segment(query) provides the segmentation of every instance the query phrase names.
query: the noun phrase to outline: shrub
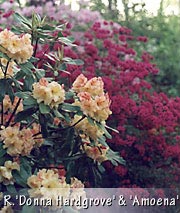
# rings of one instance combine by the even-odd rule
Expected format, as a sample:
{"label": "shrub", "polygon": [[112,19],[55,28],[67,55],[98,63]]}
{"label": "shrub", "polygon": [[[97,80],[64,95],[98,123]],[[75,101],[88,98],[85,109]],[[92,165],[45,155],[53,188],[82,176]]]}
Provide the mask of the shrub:
{"label": "shrub", "polygon": [[[115,166],[119,163],[125,163],[118,153],[113,151],[106,142],[106,137],[111,138],[106,121],[111,113],[110,107],[110,100],[107,92],[104,91],[104,84],[101,77],[96,77],[88,79],[82,74],[77,77],[70,86],[61,82],[61,76],[57,75],[59,71],[63,72],[62,66],[82,64],[81,60],[69,58],[64,56],[63,47],[67,45],[75,46],[72,41],[62,35],[63,26],[49,24],[45,19],[34,13],[31,21],[17,13],[13,16],[19,21],[21,25],[14,26],[11,30],[5,29],[0,32],[0,108],[1,115],[0,120],[0,190],[4,195],[8,194],[12,196],[11,202],[15,204],[14,209],[26,211],[27,206],[18,206],[15,195],[23,194],[35,198],[51,198],[52,202],[57,195],[77,197],[79,191],[85,197],[84,185],[94,187],[102,187],[105,183],[101,180],[107,173],[103,165],[103,161],[111,161]],[[55,44],[62,47],[56,50],[52,48]],[[49,47],[49,51],[44,52],[43,46]],[[45,63],[41,54],[48,59]],[[5,206],[3,211],[11,207]],[[56,208],[53,202],[52,207]],[[32,212],[37,211],[32,208]],[[2,199],[1,206],[4,204]],[[56,190],[51,192],[50,189]]]}

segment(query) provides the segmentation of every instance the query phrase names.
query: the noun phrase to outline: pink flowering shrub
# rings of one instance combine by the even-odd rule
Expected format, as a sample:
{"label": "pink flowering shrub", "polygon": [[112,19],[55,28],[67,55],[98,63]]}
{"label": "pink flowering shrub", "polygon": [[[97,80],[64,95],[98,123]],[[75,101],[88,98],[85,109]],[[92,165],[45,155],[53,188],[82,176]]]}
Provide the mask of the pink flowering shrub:
{"label": "pink flowering shrub", "polygon": [[50,20],[54,20],[59,22],[63,22],[68,20],[71,26],[76,27],[78,22],[78,27],[82,28],[86,28],[87,23],[88,25],[98,20],[102,20],[102,18],[99,12],[95,11],[91,11],[87,9],[83,8],[80,9],[78,16],[77,15],[77,11],[72,11],[70,5],[61,4],[57,5],[56,5],[55,1],[47,1],[43,2],[42,0],[38,1],[36,1],[36,5],[29,5],[29,1],[27,0],[26,2],[26,6],[21,8],[20,9],[18,4],[16,0],[12,1],[5,1],[1,4],[1,8],[2,12],[1,17],[0,24],[5,24],[9,26],[10,27],[14,21],[12,16],[13,12],[14,11],[18,12],[23,15],[27,17],[31,17],[33,12],[35,12],[42,16],[47,16]]}
{"label": "pink flowering shrub", "polygon": [[[154,91],[149,79],[158,75],[158,69],[151,61],[152,57],[147,52],[143,52],[140,59],[136,56],[136,51],[128,45],[128,41],[137,39],[137,42],[146,42],[148,38],[140,37],[136,38],[132,36],[131,30],[113,23],[104,21],[106,22],[96,22],[79,37],[76,41],[78,48],[73,48],[67,47],[64,51],[66,56],[71,57],[75,59],[79,58],[84,61],[84,65],[79,67],[72,65],[67,65],[67,70],[71,74],[61,73],[62,78],[69,76],[69,81],[73,82],[76,77],[81,73],[83,68],[84,72],[90,79],[94,76],[101,76],[105,84],[106,89],[112,102],[111,105],[112,114],[107,122],[119,131],[119,133],[113,132],[113,139],[109,141],[110,146],[117,149],[127,162],[126,166],[121,165],[113,168],[110,164],[106,164],[113,175],[109,180],[111,186],[126,187],[177,187],[179,183],[179,165],[180,161],[179,156],[180,152],[179,137],[180,107],[180,97],[169,98],[163,93],[158,94]],[[61,48],[61,45],[55,44],[54,49]]]}
{"label": "pink flowering shrub", "polygon": [[[109,124],[118,129],[119,133],[113,133],[113,140],[109,140],[109,144],[113,147],[116,147],[127,162],[126,167],[120,165],[114,168],[115,175],[113,181],[113,185],[121,187],[131,187],[135,186],[144,187],[177,187],[179,183],[179,166],[180,160],[179,156],[180,152],[179,135],[180,109],[180,97],[169,98],[163,93],[158,94],[154,91],[148,78],[155,77],[159,70],[151,62],[152,57],[146,52],[142,53],[141,58],[138,58],[134,49],[130,48],[128,41],[133,39],[138,41],[146,42],[148,39],[140,37],[136,38],[132,36],[131,30],[124,27],[116,27],[113,22],[97,22],[92,25],[77,42],[81,48],[75,50],[67,48],[65,51],[66,54],[75,58],[80,58],[84,60],[84,64],[83,69],[89,77],[96,76],[101,76],[105,83],[105,87],[112,101],[111,107],[112,113],[109,120]],[[70,78],[74,79],[81,70],[69,65],[68,69],[71,73]]]}

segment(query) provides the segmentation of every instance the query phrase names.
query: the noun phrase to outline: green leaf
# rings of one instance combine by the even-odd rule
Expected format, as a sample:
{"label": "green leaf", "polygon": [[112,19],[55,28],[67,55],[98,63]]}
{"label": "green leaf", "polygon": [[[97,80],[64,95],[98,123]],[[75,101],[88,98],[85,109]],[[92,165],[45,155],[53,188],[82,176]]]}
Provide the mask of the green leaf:
{"label": "green leaf", "polygon": [[106,128],[111,130],[117,133],[119,133],[119,131],[106,125],[105,126]]}
{"label": "green leaf", "polygon": [[34,75],[26,75],[24,79],[24,88],[23,86],[24,91],[31,91],[32,90],[32,86],[35,81],[35,79]]}
{"label": "green leaf", "polygon": [[53,26],[51,26],[47,24],[46,24],[40,28],[44,31],[50,32],[55,30],[55,27]]}
{"label": "green leaf", "polygon": [[74,142],[74,128],[70,128],[67,130],[67,134],[66,139],[67,143],[71,144],[70,145],[71,151],[70,153],[72,153],[74,148],[75,143]]}
{"label": "green leaf", "polygon": [[9,185],[6,186],[7,191],[11,194],[17,195],[17,191],[14,185],[9,184]]}
{"label": "green leaf", "polygon": [[102,137],[98,138],[98,142],[104,146],[108,147],[107,146],[106,139],[104,136],[100,136]]}
{"label": "green leaf", "polygon": [[66,122],[68,123],[71,122],[71,118],[69,114],[70,113],[65,113],[64,117]]}
{"label": "green leaf", "polygon": [[39,59],[32,56],[29,60],[29,62],[33,63],[38,61]]}
{"label": "green leaf", "polygon": [[45,145],[46,146],[53,146],[53,142],[47,139],[44,139],[43,146]]}
{"label": "green leaf", "polygon": [[105,172],[105,168],[100,164],[97,164],[98,168],[101,173],[104,173]]}
{"label": "green leaf", "polygon": [[[0,53],[0,58],[4,58],[8,60],[9,62],[10,59],[5,53],[1,52]],[[6,48],[2,48],[4,47],[0,45],[1,48],[5,49]]]}
{"label": "green leaf", "polygon": [[109,132],[108,132],[103,124],[96,122],[96,124],[104,133],[107,138],[112,139],[112,137]]}
{"label": "green leaf", "polygon": [[44,114],[40,114],[39,116],[39,120],[41,127],[41,131],[44,139],[45,138],[48,136],[47,125],[47,120]]}
{"label": "green leaf", "polygon": [[57,118],[61,118],[65,119],[64,115],[63,115],[56,109],[52,111],[54,112],[54,114]]}
{"label": "green leaf", "polygon": [[37,100],[35,99],[31,96],[29,96],[29,98],[24,99],[23,102],[24,105],[29,106],[27,105],[33,106],[37,105]]}
{"label": "green leaf", "polygon": [[38,81],[45,76],[45,70],[41,69],[36,69],[35,71],[35,75]]}
{"label": "green leaf", "polygon": [[75,106],[71,104],[67,103],[63,103],[60,105],[62,110],[69,112],[76,112],[80,111],[80,107],[79,106]]}
{"label": "green leaf", "polygon": [[29,28],[33,27],[30,25],[32,25],[30,21],[23,16],[18,13],[14,13],[14,16],[15,20],[16,20],[21,23],[28,26]]}
{"label": "green leaf", "polygon": [[65,93],[65,96],[66,100],[71,99],[73,98],[75,94],[74,93],[73,91],[69,91]]}
{"label": "green leaf", "polygon": [[113,165],[118,166],[118,163],[124,165],[126,164],[125,160],[121,157],[120,158],[119,152],[115,152],[110,149],[109,149],[106,155],[106,156],[108,159],[109,160],[110,160]]}
{"label": "green leaf", "polygon": [[16,92],[15,95],[16,96],[23,99],[29,99],[31,96],[31,92],[25,91],[27,92]]}
{"label": "green leaf", "polygon": [[15,122],[19,122],[23,120],[25,120],[29,117],[33,115],[37,110],[37,108],[35,107],[31,107],[33,108],[29,108],[17,113],[17,115],[15,117]]}
{"label": "green leaf", "polygon": [[16,183],[19,185],[23,187],[27,187],[27,179],[32,175],[31,170],[30,162],[25,158],[21,158],[20,161],[20,171],[14,170],[12,172],[14,178]]}
{"label": "green leaf", "polygon": [[23,70],[21,70],[17,72],[14,77],[16,80],[19,80],[23,78],[26,74]]}
{"label": "green leaf", "polygon": [[14,170],[12,172],[13,178],[14,178],[16,183],[21,186],[23,187],[27,187],[27,185],[26,180],[22,177],[21,176],[19,172],[20,171]]}
{"label": "green leaf", "polygon": [[7,159],[5,155],[4,157],[0,157],[0,165],[4,165],[5,161],[7,161]]}
{"label": "green leaf", "polygon": [[49,106],[44,104],[45,103],[40,103],[39,105],[39,109],[42,114],[46,114],[50,113],[50,109],[51,110]]}
{"label": "green leaf", "polygon": [[20,195],[28,196],[29,194],[28,193],[28,189],[20,189],[18,193]]}
{"label": "green leaf", "polygon": [[29,76],[33,74],[32,71],[34,69],[35,69],[34,65],[29,61],[25,62],[27,63],[19,64],[19,65],[21,69],[22,71],[23,69],[23,71],[26,75],[30,75]]}
{"label": "green leaf", "polygon": [[38,209],[38,207],[31,205],[32,206],[27,205],[29,206],[26,205],[23,205],[23,207],[21,213],[34,213],[39,212]]}
{"label": "green leaf", "polygon": [[65,71],[67,68],[66,63],[63,63],[59,65],[58,69],[62,71]]}
{"label": "green leaf", "polygon": [[0,158],[2,158],[6,153],[6,151],[3,147],[3,143],[1,141],[0,143]]}
{"label": "green leaf", "polygon": [[63,61],[68,64],[75,65],[83,65],[84,63],[82,60],[78,59],[74,59],[67,57],[66,57],[62,59],[64,60]]}
{"label": "green leaf", "polygon": [[29,160],[27,160],[27,159],[22,157],[21,160],[20,168],[20,172],[21,176],[25,178],[26,179],[32,175],[31,170],[31,168]]}
{"label": "green leaf", "polygon": [[95,121],[91,118],[88,116],[87,118],[89,123],[94,126],[95,125]]}
{"label": "green leaf", "polygon": [[76,46],[78,45],[72,43],[75,41],[73,37],[59,37],[58,40],[63,43],[69,46]]}
{"label": "green leaf", "polygon": [[14,98],[14,94],[13,89],[11,85],[13,81],[10,79],[0,79],[0,103],[4,98],[4,97],[6,94],[9,95],[10,98],[13,103]]}
{"label": "green leaf", "polygon": [[1,97],[2,101],[6,93],[5,88],[4,90],[6,83],[7,79],[0,79],[0,95],[2,98]]}

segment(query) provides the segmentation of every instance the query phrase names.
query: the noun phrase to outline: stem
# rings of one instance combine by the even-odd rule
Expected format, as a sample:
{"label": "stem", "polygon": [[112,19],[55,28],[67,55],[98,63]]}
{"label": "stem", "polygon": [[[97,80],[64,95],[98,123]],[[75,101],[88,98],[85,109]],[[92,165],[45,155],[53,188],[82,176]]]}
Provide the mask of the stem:
{"label": "stem", "polygon": [[3,73],[5,75],[4,69],[1,63],[0,62],[0,66]]}
{"label": "stem", "polygon": [[6,127],[8,127],[17,110],[17,108],[18,108],[21,101],[21,98],[19,98],[19,99],[10,117],[5,126]]}
{"label": "stem", "polygon": [[42,134],[42,132],[40,130],[39,132],[33,135],[34,138],[36,136]]}
{"label": "stem", "polygon": [[34,58],[36,55],[38,44],[39,38],[37,38],[35,43],[35,47],[33,55]]}
{"label": "stem", "polygon": [[3,125],[4,115],[4,110],[3,101],[2,99],[2,103],[1,114],[1,125]]}
{"label": "stem", "polygon": [[33,46],[34,34],[33,28],[32,31],[31,36],[32,34],[31,41],[31,45]]}
{"label": "stem", "polygon": [[40,139],[45,139],[42,137],[38,137],[36,138],[32,138],[37,140]]}
{"label": "stem", "polygon": [[85,118],[87,117],[85,116],[83,116],[83,117],[76,122],[76,123],[69,127],[69,128],[72,127],[73,127],[79,123]]}
{"label": "stem", "polygon": [[9,64],[11,59],[9,59],[6,65],[5,71],[4,74],[5,79],[7,74]]}
{"label": "stem", "polygon": [[[58,128],[54,130],[51,130],[52,133],[55,132],[63,130],[66,130],[73,127],[79,123],[85,118],[87,117],[85,116],[84,116],[75,123],[71,126],[70,126],[63,128]],[[52,138],[56,137],[55,135],[54,137],[50,137]]]}
{"label": "stem", "polygon": [[35,118],[25,127],[27,128],[31,126],[36,120]]}

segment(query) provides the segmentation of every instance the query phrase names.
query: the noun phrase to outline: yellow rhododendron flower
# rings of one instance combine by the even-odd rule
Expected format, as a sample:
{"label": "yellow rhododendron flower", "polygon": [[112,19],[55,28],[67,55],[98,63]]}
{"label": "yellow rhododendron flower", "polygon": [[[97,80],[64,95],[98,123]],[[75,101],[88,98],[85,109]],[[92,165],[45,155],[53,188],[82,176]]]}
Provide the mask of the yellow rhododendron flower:
{"label": "yellow rhododendron flower", "polygon": [[0,208],[0,213],[14,213],[14,210],[13,210],[11,205],[9,204],[6,205],[8,206],[4,206],[1,210]]}
{"label": "yellow rhododendron flower", "polygon": [[77,94],[78,99],[80,100],[75,100],[74,105],[76,105],[80,107],[83,112],[86,116],[89,116],[99,122],[106,121],[109,116],[109,115],[113,113],[111,112],[110,107],[111,102],[107,93],[104,93],[104,84],[101,78],[99,77],[95,77],[87,81],[87,78],[82,74],[77,77],[77,78],[74,82],[72,88]]}
{"label": "yellow rhododendron flower", "polygon": [[25,129],[24,127],[21,131],[18,126],[12,126],[14,127],[8,126],[10,127],[4,128],[1,130],[0,131],[0,138],[4,144],[3,147],[5,150],[7,147],[7,153],[12,156],[16,156],[20,155],[24,156],[28,156],[36,143],[36,139],[33,138],[33,130],[29,128]]}
{"label": "yellow rhododendron flower", "polygon": [[48,169],[42,169],[36,174],[38,175],[33,175],[28,178],[27,182],[28,186],[32,189],[28,190],[30,197],[47,199],[51,199],[52,201],[52,208],[56,207],[61,208],[61,203],[58,203],[58,207],[56,202],[58,196],[63,198],[63,200],[70,199],[78,199],[81,195],[85,198],[86,195],[84,189],[84,185],[81,181],[76,178],[71,178],[71,183],[67,185],[65,177],[60,177],[56,171]]}
{"label": "yellow rhododendron flower", "polygon": [[19,128],[15,126],[14,127],[8,126],[10,127],[4,128],[4,129],[0,131],[0,133],[1,141],[2,139],[4,144],[3,148],[7,148],[7,153],[12,156],[16,156],[20,154],[23,150],[23,140],[19,140]]}
{"label": "yellow rhododendron flower", "polygon": [[89,93],[93,96],[99,95],[103,94],[104,90],[104,84],[101,77],[95,77],[89,80],[87,80],[87,78],[82,74],[80,74],[76,79],[73,84],[72,87],[73,90],[78,93],[81,92],[87,92]]}
{"label": "yellow rhododendron flower", "polygon": [[102,146],[104,145],[99,144],[96,146],[92,146],[94,147],[87,145],[89,144],[84,144],[83,147],[84,150],[87,155],[87,156],[100,163],[104,162],[103,161],[107,160],[106,154],[108,150],[108,147]]}
{"label": "yellow rhododendron flower", "polygon": [[104,93],[104,84],[101,77],[95,77],[93,78],[88,81],[87,82],[84,87],[86,92],[90,93],[92,96],[101,95]]}
{"label": "yellow rhododendron flower", "polygon": [[86,115],[94,118],[94,114],[97,110],[96,103],[95,105],[95,100],[92,99],[91,95],[87,92],[81,92],[76,96],[78,96],[80,101],[75,102],[75,105],[79,105],[81,108],[81,109],[84,113]]}
{"label": "yellow rhododendron flower", "polygon": [[41,185],[41,180],[38,176],[34,175],[33,175],[29,177],[27,183],[31,188],[39,188]]}
{"label": "yellow rhododendron flower", "polygon": [[[5,112],[10,111],[11,113],[14,109],[16,105],[19,100],[19,98],[15,96],[14,99],[13,104],[11,101],[9,96],[7,95],[6,94],[3,100],[3,108]],[[23,108],[22,99],[16,111],[16,113],[21,112],[19,111],[23,111]]]}
{"label": "yellow rhododendron flower", "polygon": [[80,74],[76,79],[73,84],[72,87],[73,90],[78,93],[84,91],[84,86],[86,85],[87,79],[83,74]]}
{"label": "yellow rhododendron flower", "polygon": [[[6,77],[14,76],[13,75],[13,68],[14,62],[12,61],[10,61],[8,65],[7,72],[6,73]],[[6,67],[8,62],[8,60],[4,58],[1,58],[0,60],[0,64],[5,67]],[[3,67],[0,67],[0,79],[4,78],[5,76],[4,71],[5,73],[5,68],[3,70]]]}
{"label": "yellow rhododendron flower", "polygon": [[48,198],[52,200],[53,204],[54,204],[58,196],[63,196],[64,199],[68,198],[70,191],[70,185],[66,183],[65,178],[60,178],[58,174],[54,171],[49,169],[48,170],[44,169],[42,169],[35,175],[30,176],[27,181],[28,186],[32,188],[28,191],[31,197],[42,198]]}
{"label": "yellow rhododendron flower", "polygon": [[99,129],[97,125],[93,124],[95,125],[90,124],[87,118],[85,118],[78,123],[77,122],[83,117],[76,115],[75,116],[72,122],[72,125],[76,123],[75,128],[79,135],[83,138],[88,138],[88,137],[94,140],[94,141],[98,141],[96,140],[101,137],[104,133],[101,129]]}
{"label": "yellow rhododendron flower", "polygon": [[18,163],[17,162],[7,161],[6,161],[4,165],[5,166],[0,166],[0,183],[3,182],[3,184],[7,185],[9,184],[13,184],[14,180],[13,181],[12,170],[20,170],[20,167]]}
{"label": "yellow rhododendron flower", "polygon": [[0,33],[0,51],[6,54],[10,58],[17,61],[19,63],[24,63],[32,56],[33,52],[33,47],[31,44],[31,35],[29,34],[19,35],[19,36],[14,34],[14,33],[9,30],[6,29],[1,32]]}
{"label": "yellow rhododendron flower", "polygon": [[65,91],[61,85],[56,82],[52,81],[54,82],[48,83],[48,82],[45,78],[41,78],[39,82],[33,84],[33,97],[38,100],[36,101],[39,103],[43,102],[45,105],[49,105],[52,109],[54,107],[58,107],[59,104],[64,102],[65,98]]}
{"label": "yellow rhododendron flower", "polygon": [[40,126],[41,128],[40,124],[34,123],[32,125],[31,133],[34,135],[39,134],[37,136],[33,137],[34,143],[35,141],[35,146],[40,147],[42,144],[44,140],[42,137],[42,136],[43,135],[38,133],[42,131],[41,130]]}

